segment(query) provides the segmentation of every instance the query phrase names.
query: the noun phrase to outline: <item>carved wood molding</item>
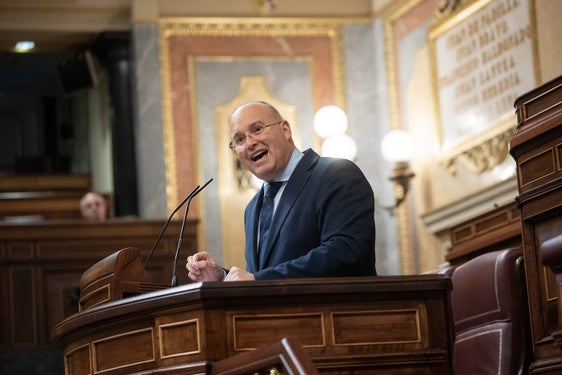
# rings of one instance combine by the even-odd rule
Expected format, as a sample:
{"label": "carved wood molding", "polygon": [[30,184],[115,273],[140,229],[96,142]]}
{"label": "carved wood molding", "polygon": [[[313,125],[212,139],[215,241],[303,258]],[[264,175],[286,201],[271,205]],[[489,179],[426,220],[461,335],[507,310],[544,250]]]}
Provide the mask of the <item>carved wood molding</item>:
{"label": "carved wood molding", "polygon": [[500,132],[494,136],[487,138],[488,134],[483,134],[483,137],[477,137],[468,147],[459,149],[456,152],[447,154],[439,159],[440,164],[444,166],[451,174],[455,175],[457,171],[457,162],[462,163],[472,171],[479,174],[492,169],[502,163],[509,154],[509,149],[508,144],[515,131],[515,127],[512,126]]}

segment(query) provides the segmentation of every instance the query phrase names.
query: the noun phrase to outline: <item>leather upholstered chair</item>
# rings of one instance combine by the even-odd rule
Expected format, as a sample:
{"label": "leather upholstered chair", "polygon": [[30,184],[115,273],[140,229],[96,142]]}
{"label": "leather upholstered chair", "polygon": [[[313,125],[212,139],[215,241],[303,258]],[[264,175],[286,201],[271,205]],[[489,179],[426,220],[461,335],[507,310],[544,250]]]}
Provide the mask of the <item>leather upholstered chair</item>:
{"label": "leather upholstered chair", "polygon": [[451,298],[455,331],[455,339],[453,363],[456,375],[515,374],[525,374],[530,363],[530,333],[526,299],[522,252],[518,247],[504,250],[491,252],[480,255],[455,268],[452,275],[453,287]]}

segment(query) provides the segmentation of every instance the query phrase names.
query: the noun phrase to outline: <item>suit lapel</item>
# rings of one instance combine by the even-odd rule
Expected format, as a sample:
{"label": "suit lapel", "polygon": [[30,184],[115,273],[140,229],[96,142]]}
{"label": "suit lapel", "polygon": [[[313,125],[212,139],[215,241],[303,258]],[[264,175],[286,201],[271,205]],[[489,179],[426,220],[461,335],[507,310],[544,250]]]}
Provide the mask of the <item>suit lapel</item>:
{"label": "suit lapel", "polygon": [[[304,188],[310,177],[312,169],[318,160],[319,155],[310,149],[305,152],[303,157],[296,167],[288,181],[283,192],[272,220],[269,238],[264,254],[261,254],[259,258],[259,269],[263,269],[271,254],[272,249],[272,245],[276,240],[279,235],[280,230],[300,193]],[[257,238],[257,226],[254,230]],[[256,215],[260,215],[258,209]],[[254,216],[257,220],[257,216]]]}
{"label": "suit lapel", "polygon": [[264,191],[262,186],[259,193],[252,202],[251,201],[247,211],[248,217],[248,226],[251,230],[251,234],[245,234],[250,237],[245,240],[249,243],[247,248],[250,254],[246,254],[246,261],[249,263],[247,269],[255,271],[259,270],[258,257],[258,243],[257,239],[259,222],[259,218],[263,197]]}

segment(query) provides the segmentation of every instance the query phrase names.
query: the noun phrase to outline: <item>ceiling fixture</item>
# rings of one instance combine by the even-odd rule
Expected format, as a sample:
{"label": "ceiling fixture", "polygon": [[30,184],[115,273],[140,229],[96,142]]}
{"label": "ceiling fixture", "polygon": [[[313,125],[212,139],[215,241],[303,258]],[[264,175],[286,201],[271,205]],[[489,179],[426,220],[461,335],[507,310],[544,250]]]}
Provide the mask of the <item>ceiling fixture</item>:
{"label": "ceiling fixture", "polygon": [[35,43],[32,41],[18,41],[15,46],[15,51],[23,53],[23,52],[27,52],[35,48]]}

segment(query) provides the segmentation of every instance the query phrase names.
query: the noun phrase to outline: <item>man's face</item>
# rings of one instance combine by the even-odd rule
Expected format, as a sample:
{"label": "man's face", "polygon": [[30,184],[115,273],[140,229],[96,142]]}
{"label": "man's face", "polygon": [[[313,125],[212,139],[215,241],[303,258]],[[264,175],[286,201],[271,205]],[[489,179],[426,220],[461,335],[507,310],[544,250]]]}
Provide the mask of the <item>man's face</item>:
{"label": "man's face", "polygon": [[105,200],[101,197],[97,195],[93,194],[89,194],[85,197],[81,207],[81,212],[83,217],[89,220],[96,220],[100,221],[105,220],[106,216],[106,211],[107,209]]}
{"label": "man's face", "polygon": [[[285,168],[289,160],[294,147],[291,137],[291,130],[288,122],[274,116],[267,106],[257,103],[251,103],[241,107],[235,112],[231,118],[231,137],[234,138],[242,136],[246,136],[244,145],[236,149],[237,155],[242,165],[246,167],[250,172],[260,179],[267,181],[273,181]],[[253,129],[257,126],[263,126],[265,125],[272,125],[267,127],[258,135],[251,134]]]}

